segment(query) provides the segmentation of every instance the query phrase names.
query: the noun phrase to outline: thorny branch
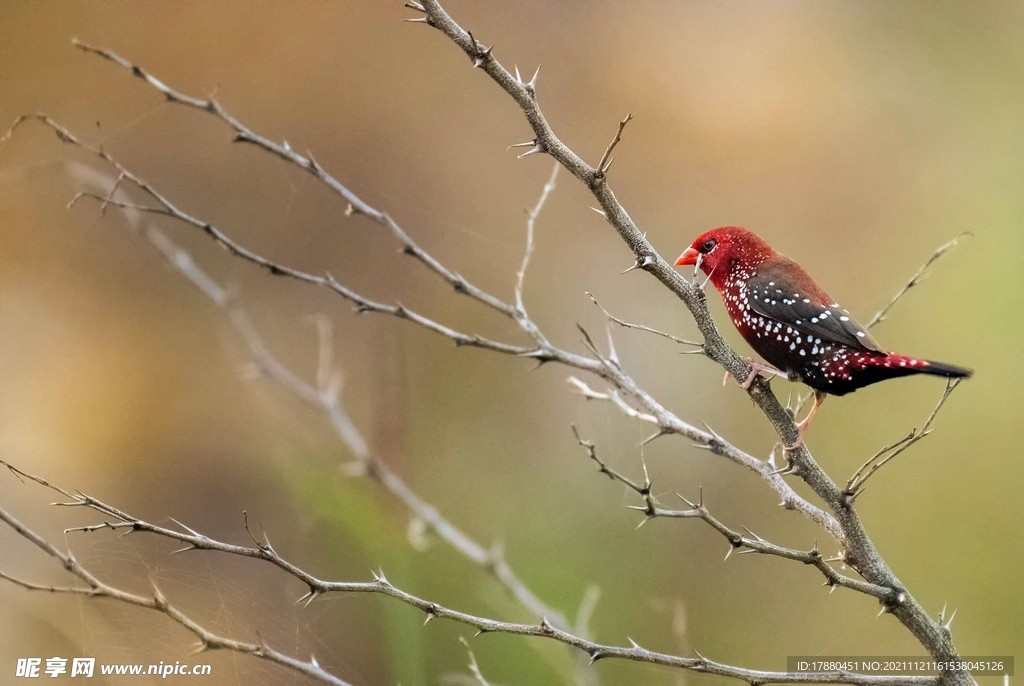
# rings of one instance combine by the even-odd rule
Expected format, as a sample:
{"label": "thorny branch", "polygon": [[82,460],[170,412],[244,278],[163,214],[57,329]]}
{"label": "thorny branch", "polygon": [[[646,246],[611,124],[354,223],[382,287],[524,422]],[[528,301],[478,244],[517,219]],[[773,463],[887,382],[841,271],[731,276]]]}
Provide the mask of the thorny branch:
{"label": "thorny branch", "polygon": [[[544,638],[573,647],[589,655],[591,663],[604,659],[622,659],[730,677],[752,684],[790,683],[818,684],[823,683],[876,685],[929,686],[936,684],[936,678],[918,676],[896,677],[857,674],[846,672],[793,673],[743,669],[716,662],[702,656],[686,657],[649,650],[630,640],[630,647],[600,644],[555,626],[544,617],[539,624],[511,623],[461,612],[411,594],[392,584],[381,571],[373,574],[373,580],[364,582],[325,581],[304,570],[280,555],[265,536],[260,540],[245,526],[255,545],[244,546],[218,541],[178,523],[184,531],[170,529],[144,521],[86,494],[69,492],[39,477],[25,473],[5,461],[0,462],[13,473],[60,493],[67,501],[55,503],[62,506],[87,508],[107,518],[103,524],[69,529],[83,531],[106,529],[148,533],[183,543],[187,546],[179,551],[209,550],[263,561],[273,565],[303,583],[308,590],[297,602],[309,603],[319,596],[331,593],[369,593],[389,596],[422,611],[428,622],[433,619],[448,619],[477,629],[478,634],[499,633]],[[27,588],[78,594],[92,597],[101,596],[164,612],[197,635],[206,649],[225,648],[257,655],[331,683],[347,686],[321,669],[314,661],[304,663],[276,652],[267,647],[236,642],[211,635],[168,604],[158,589],[152,599],[131,594],[105,585],[67,554],[61,552],[0,508],[0,520],[55,559],[66,569],[88,585],[87,589],[45,587],[14,579],[4,573],[1,577]]]}
{"label": "thorny branch", "polygon": [[[199,640],[197,651],[224,649],[250,655],[278,664],[322,682],[336,686],[350,686],[348,683],[321,668],[314,656],[307,662],[291,657],[272,648],[262,641],[257,644],[242,642],[213,633],[171,604],[154,583],[152,596],[138,595],[105,583],[80,564],[70,552],[64,553],[0,507],[0,519],[19,535],[33,544],[56,561],[67,571],[86,585],[84,586],[63,587],[42,585],[19,579],[0,570],[0,578],[29,590],[82,596],[88,598],[105,598],[162,613],[195,635]],[[106,513],[121,523],[106,525],[101,528],[121,528],[120,524],[130,525],[120,518],[123,514],[113,508],[107,508]],[[1,461],[17,475],[27,477],[44,485],[55,488],[43,480],[23,473]],[[71,505],[85,504],[81,496],[74,496],[59,489],[54,489],[73,499]]]}
{"label": "thorny branch", "polygon": [[826,578],[825,584],[832,591],[841,586],[849,588],[884,601],[895,601],[892,590],[841,574],[828,564],[816,545],[809,551],[802,551],[773,544],[748,530],[746,536],[728,527],[712,515],[705,505],[702,490],[696,504],[678,494],[675,495],[689,507],[684,510],[675,510],[662,507],[653,492],[653,485],[644,463],[644,483],[638,483],[608,466],[598,455],[593,442],[583,439],[574,425],[572,429],[578,443],[598,466],[599,471],[614,481],[622,483],[639,495],[644,501],[643,505],[629,507],[642,513],[645,517],[641,524],[654,518],[696,518],[703,521],[726,538],[729,544],[726,559],[730,557],[734,551],[739,550],[738,554],[757,553],[793,560],[816,567]]}
{"label": "thorny branch", "polygon": [[[705,355],[720,364],[739,382],[746,381],[752,367],[737,355],[721,336],[707,306],[703,287],[688,282],[658,253],[635,224],[609,187],[606,173],[589,165],[557,137],[539,106],[535,83],[528,89],[502,66],[494,55],[492,46],[485,49],[445,11],[438,0],[421,0],[425,24],[438,30],[454,43],[516,102],[534,133],[534,148],[553,157],[590,189],[603,214],[634,254],[636,268],[649,272],[681,299],[691,313],[703,337]],[[947,628],[930,616],[906,589],[876,549],[844,492],[814,460],[805,442],[800,442],[793,416],[787,412],[772,391],[768,380],[756,378],[747,392],[771,423],[784,446],[794,446],[786,450],[791,466],[790,472],[799,476],[827,505],[838,521],[842,533],[837,538],[844,547],[844,561],[870,582],[896,591],[897,602],[885,605],[911,632],[937,661],[955,661],[958,655]],[[965,670],[943,672],[944,683],[960,685],[974,684],[974,680]]]}

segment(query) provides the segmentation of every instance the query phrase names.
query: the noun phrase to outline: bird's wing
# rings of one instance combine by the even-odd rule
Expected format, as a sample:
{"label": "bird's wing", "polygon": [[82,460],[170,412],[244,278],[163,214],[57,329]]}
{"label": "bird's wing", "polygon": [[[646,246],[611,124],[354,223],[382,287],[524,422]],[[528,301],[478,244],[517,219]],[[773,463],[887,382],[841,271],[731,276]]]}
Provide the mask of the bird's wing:
{"label": "bird's wing", "polygon": [[763,269],[747,281],[749,305],[753,311],[829,343],[870,351],[880,352],[879,346],[863,326],[854,320],[846,310],[833,301],[792,261],[786,259],[785,269],[771,268]]}

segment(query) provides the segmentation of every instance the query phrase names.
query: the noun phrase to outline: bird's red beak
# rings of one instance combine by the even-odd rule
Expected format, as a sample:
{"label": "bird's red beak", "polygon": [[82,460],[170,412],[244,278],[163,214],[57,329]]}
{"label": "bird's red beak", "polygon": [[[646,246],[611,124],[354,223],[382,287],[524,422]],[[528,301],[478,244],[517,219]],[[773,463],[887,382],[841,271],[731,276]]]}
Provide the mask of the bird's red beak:
{"label": "bird's red beak", "polygon": [[691,265],[696,265],[699,252],[692,247],[686,249],[674,264],[678,266]]}

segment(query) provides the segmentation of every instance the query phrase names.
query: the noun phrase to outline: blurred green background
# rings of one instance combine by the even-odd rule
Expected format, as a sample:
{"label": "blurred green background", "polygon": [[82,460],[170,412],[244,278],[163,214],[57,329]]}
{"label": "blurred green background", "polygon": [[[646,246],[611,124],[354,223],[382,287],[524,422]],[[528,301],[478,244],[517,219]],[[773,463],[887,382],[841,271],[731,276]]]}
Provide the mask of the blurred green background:
{"label": "blurred green background", "polygon": [[[504,63],[531,74],[540,62],[539,99],[561,139],[594,164],[626,112],[634,113],[610,176],[617,194],[660,252],[671,258],[712,225],[744,224],[800,263],[863,321],[871,317],[941,243],[968,229],[976,237],[939,262],[875,332],[888,349],[972,367],[977,375],[953,394],[931,436],[875,476],[857,506],[886,560],[930,612],[959,608],[952,633],[962,655],[1011,655],[1024,644],[1022,466],[1019,450],[1024,231],[1024,5],[1017,3],[522,2],[448,2],[445,7]],[[398,300],[463,330],[523,342],[515,327],[459,296],[397,251],[397,243],[305,174],[251,147],[233,146],[228,128],[205,114],[174,106],[124,69],[71,48],[71,37],[116,51],[187,94],[210,94],[255,131],[305,151],[370,203],[391,213],[415,239],[454,270],[509,299],[524,242],[525,215],[552,168],[544,155],[519,160],[506,147],[531,137],[515,105],[436,30],[399,21],[414,14],[396,2],[187,3],[0,3],[0,124],[39,109],[109,151],[184,208],[279,262],[335,276],[379,301]],[[541,599],[573,616],[590,584],[601,588],[591,627],[597,640],[710,657],[764,669],[785,669],[786,655],[921,655],[911,635],[868,598],[841,589],[830,596],[816,571],[784,561],[744,555],[723,561],[727,545],[699,521],[654,521],[638,530],[631,495],[595,472],[571,437],[574,422],[615,468],[639,477],[643,457],[665,502],[699,491],[720,518],[790,547],[834,549],[806,520],[783,510],[757,478],[682,440],[663,439],[639,448],[648,428],[570,392],[565,369],[463,348],[397,320],[362,314],[323,291],[274,278],[229,256],[187,226],[155,221],[238,295],[279,357],[312,379],[316,368],[316,312],[333,320],[346,407],[377,453],[450,520],[486,545],[502,540],[509,562]],[[221,314],[131,229],[122,215],[86,203],[65,210],[85,170],[111,171],[30,123],[0,150],[0,457],[67,487],[81,489],[151,521],[179,520],[214,537],[246,543],[241,511],[261,521],[279,552],[324,578],[365,579],[380,566],[396,585],[458,609],[518,621],[534,621],[496,582],[437,541],[421,552],[407,541],[408,511],[380,486],[340,473],[349,456],[322,416],[267,381],[246,377],[249,355]],[[95,516],[46,506],[52,495],[7,476],[0,480],[2,504],[108,578],[144,593],[153,578],[170,598],[214,629],[317,661],[353,684],[454,684],[466,670],[465,627],[439,620],[422,629],[422,614],[383,597],[332,597],[297,607],[300,584],[256,563],[202,552],[173,557],[167,540],[60,533]],[[604,337],[604,323],[586,291],[617,315],[689,337],[696,328],[673,296],[643,273],[620,274],[632,258],[579,184],[564,173],[537,226],[537,251],[527,279],[526,305],[554,342],[582,352],[576,321]],[[297,684],[292,672],[228,652],[189,658],[193,637],[163,617],[106,602],[34,595],[0,584],[0,674],[12,674],[17,656],[96,656],[100,662],[209,661],[218,684]],[[616,330],[616,346],[626,369],[685,420],[706,423],[744,449],[766,457],[774,441],[768,425],[734,383],[722,388],[720,368],[649,335]],[[942,392],[941,380],[914,377],[826,403],[808,438],[815,455],[834,478],[844,480],[867,456],[921,424]],[[471,642],[486,677],[500,684],[567,683],[576,677],[568,650],[536,640],[488,635]],[[62,571],[5,529],[0,535],[0,569],[62,584]],[[603,684],[710,682],[714,678],[604,661],[593,668]],[[729,326],[725,336],[748,354]]]}

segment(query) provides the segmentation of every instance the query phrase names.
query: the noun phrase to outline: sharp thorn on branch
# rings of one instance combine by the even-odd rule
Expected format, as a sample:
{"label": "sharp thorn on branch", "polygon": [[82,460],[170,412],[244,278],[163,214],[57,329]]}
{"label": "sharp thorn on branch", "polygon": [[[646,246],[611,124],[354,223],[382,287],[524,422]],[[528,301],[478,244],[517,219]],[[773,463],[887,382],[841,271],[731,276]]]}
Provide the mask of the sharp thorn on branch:
{"label": "sharp thorn on branch", "polygon": [[167,518],[174,522],[180,527],[192,535],[197,537],[201,537],[202,535],[190,528],[180,522],[171,516]]}
{"label": "sharp thorn on branch", "polygon": [[642,440],[638,446],[643,447],[660,437],[666,435],[667,432],[661,429],[660,429],[650,436]]}
{"label": "sharp thorn on branch", "polygon": [[489,57],[493,49],[493,44],[492,46],[485,48],[481,51],[477,53],[473,60],[473,67],[476,68],[483,66]]}
{"label": "sharp thorn on branch", "polygon": [[532,76],[531,80],[524,85],[525,89],[529,92],[531,96],[536,96],[536,84],[540,69],[542,65],[538,65],[533,76]]}
{"label": "sharp thorn on branch", "polygon": [[633,265],[622,272],[624,274],[639,269],[645,269],[655,264],[656,260],[650,255],[645,255],[638,257]]}
{"label": "sharp thorn on branch", "polygon": [[543,147],[539,144],[535,144],[533,148],[517,156],[519,160],[527,156],[544,152]]}

